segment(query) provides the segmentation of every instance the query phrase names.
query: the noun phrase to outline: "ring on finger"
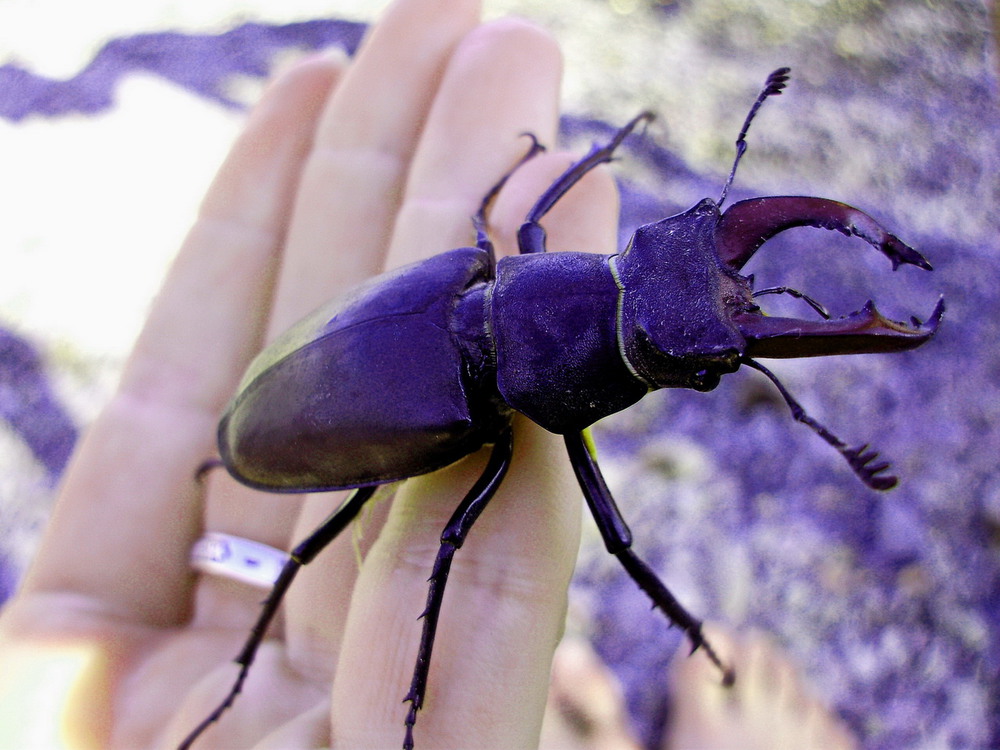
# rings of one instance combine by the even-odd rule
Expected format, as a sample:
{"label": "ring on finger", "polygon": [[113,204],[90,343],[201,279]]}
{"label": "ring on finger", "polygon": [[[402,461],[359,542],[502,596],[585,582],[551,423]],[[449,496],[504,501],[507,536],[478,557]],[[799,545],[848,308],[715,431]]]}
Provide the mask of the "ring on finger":
{"label": "ring on finger", "polygon": [[206,532],[192,547],[190,557],[191,566],[200,572],[219,576],[261,588],[272,588],[281,570],[290,557],[288,553],[265,544],[228,534],[217,532]]}

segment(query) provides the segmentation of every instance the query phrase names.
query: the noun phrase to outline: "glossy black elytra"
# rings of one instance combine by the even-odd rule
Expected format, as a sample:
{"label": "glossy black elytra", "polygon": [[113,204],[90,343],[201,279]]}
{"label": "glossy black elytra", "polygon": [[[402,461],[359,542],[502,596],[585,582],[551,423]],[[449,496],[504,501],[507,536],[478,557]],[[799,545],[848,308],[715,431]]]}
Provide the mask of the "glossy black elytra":
{"label": "glossy black elytra", "polygon": [[[926,324],[894,322],[883,317],[872,303],[846,317],[832,320],[819,303],[785,286],[753,292],[751,279],[738,271],[765,241],[791,226],[814,226],[860,237],[887,256],[895,268],[904,263],[930,270],[930,263],[860,210],[836,201],[812,197],[760,197],[720,210],[746,147],[745,135],[761,103],[784,88],[789,69],[774,70],[751,108],[738,137],[736,159],[718,202],[706,198],[685,212],[639,228],[623,252],[611,255],[570,252],[547,253],[541,219],[589,170],[607,161],[629,133],[652,116],[644,112],[567,170],[536,202],[518,233],[520,255],[496,259],[486,231],[486,212],[506,176],[487,194],[474,218],[476,246],[449,251],[375,278],[315,312],[286,333],[252,363],[218,427],[221,460],[232,475],[247,485],[281,493],[357,488],[323,524],[293,551],[239,657],[240,674],[224,701],[180,745],[185,749],[234,702],[269,624],[295,575],[350,523],[378,486],[442,468],[488,444],[493,446],[487,468],[458,507],[444,531],[431,576],[418,659],[408,693],[403,748],[413,748],[413,728],[424,697],[436,625],[453,556],[504,478],[512,453],[511,417],[515,410],[564,438],[572,466],[607,548],[662,611],[732,679],[701,633],[701,623],[687,612],[631,547],[631,534],[602,477],[585,431],[595,421],[628,407],[656,388],[680,387],[706,391],[745,363],[773,380],[796,417],[836,448],[866,485],[882,491],[897,483],[867,445],[852,449],[810,417],[756,358],[782,358],[899,351],[920,346],[934,334],[945,308],[940,301]],[[790,293],[807,301],[824,319],[808,320],[765,316],[753,299],[768,293]],[[525,160],[541,148],[534,142]]]}

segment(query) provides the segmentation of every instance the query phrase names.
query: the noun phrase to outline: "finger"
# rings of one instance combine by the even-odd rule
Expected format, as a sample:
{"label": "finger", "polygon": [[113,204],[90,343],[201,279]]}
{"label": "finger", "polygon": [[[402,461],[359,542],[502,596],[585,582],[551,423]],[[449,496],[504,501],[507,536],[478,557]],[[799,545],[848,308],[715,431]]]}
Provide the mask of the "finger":
{"label": "finger", "polygon": [[[479,0],[451,0],[444,6],[424,0],[402,0],[393,5],[368,36],[320,118],[312,151],[305,163],[284,252],[266,337],[272,339],[304,315],[379,269],[413,147],[446,61],[457,41],[478,20]],[[297,517],[303,497],[260,498],[260,493],[235,485],[227,477],[213,477],[205,526],[286,548],[291,544],[290,521]],[[255,592],[211,580],[199,592],[199,622],[215,625],[244,621],[257,607]],[[326,591],[335,584],[338,597],[331,606],[344,612],[356,565],[349,540],[341,540],[328,553],[334,575],[325,582]],[[294,537],[302,537],[343,499],[339,494],[315,499]],[[332,662],[317,657],[332,641],[301,630],[306,636],[301,653],[306,668]],[[325,621],[323,632],[338,633],[338,619]]]}
{"label": "finger", "polygon": [[[312,149],[304,165],[283,255],[268,325],[267,339],[273,339],[304,315],[377,270],[384,254],[383,237],[387,236],[415,138],[438,83],[441,68],[461,34],[474,23],[479,0],[454,0],[452,13],[431,12],[425,0],[405,0],[394,5],[369,34],[321,115]],[[206,521],[208,528],[234,533],[285,548],[291,545],[289,521],[297,516],[304,497],[262,498],[258,492],[234,485],[228,478],[213,477]],[[313,504],[316,509],[299,525],[299,537],[309,532],[306,523],[318,522],[342,500],[342,495],[327,495]],[[256,606],[246,590],[245,603]],[[343,565],[340,572],[350,571],[353,566]]]}
{"label": "finger", "polygon": [[344,80],[323,115],[303,177],[271,319],[271,335],[279,333],[315,307],[381,270],[412,154],[449,57],[461,38],[478,23],[480,0],[397,0],[368,35]]}
{"label": "finger", "polygon": [[65,590],[92,596],[115,612],[158,624],[178,622],[186,616],[190,579],[187,554],[202,519],[194,471],[211,449],[218,414],[259,342],[276,257],[285,231],[284,221],[320,108],[338,73],[335,65],[315,59],[296,68],[271,88],[255,111],[212,188],[200,216],[171,269],[124,372],[119,391],[85,437],[67,475],[61,498],[26,587]]}
{"label": "finger", "polygon": [[[314,146],[305,166],[284,257],[270,322],[271,336],[276,335],[306,312],[381,270],[411,158],[448,59],[458,41],[478,22],[479,0],[404,0],[394,3],[368,36],[320,119]],[[356,551],[349,534],[331,544],[322,557],[299,576],[298,584],[289,596],[288,620],[303,623],[291,636],[290,661],[308,675],[331,667],[357,568]],[[322,494],[308,499],[293,537],[297,540],[307,536],[342,500],[343,494]],[[373,538],[380,524],[377,515],[367,524]],[[253,494],[243,489],[237,495]]]}
{"label": "finger", "polygon": [[[415,727],[418,742],[432,746],[521,747],[536,744],[548,679],[548,666],[562,626],[567,584],[572,571],[579,531],[580,498],[558,438],[528,424],[517,424],[514,462],[504,483],[456,555],[446,593],[431,666],[427,701]],[[446,520],[483,467],[484,457],[479,454],[419,482],[411,480],[398,494],[381,537],[366,558],[352,604],[334,686],[334,738],[347,746],[366,743],[376,746],[398,742],[406,707],[398,704],[411,678],[420,626],[411,613],[423,611],[427,577]],[[607,174],[599,171],[571,190],[544,223],[557,243],[575,243],[577,234],[603,239],[605,252],[613,252],[616,221],[614,189]],[[515,175],[499,199],[495,216],[508,210],[517,219],[497,229],[511,236],[534,200],[567,165],[564,157],[539,157]]]}
{"label": "finger", "polygon": [[387,267],[393,268],[448,249],[471,245],[475,236],[471,219],[488,190],[524,155],[529,143],[522,135],[530,131],[543,142],[553,143],[558,125],[558,96],[562,67],[558,47],[545,32],[518,19],[505,19],[482,27],[468,37],[458,50],[432,110],[411,169],[402,208],[393,235]]}
{"label": "finger", "polygon": [[[461,37],[479,21],[480,0],[401,0],[390,7],[367,37],[335,95],[331,99],[319,123],[314,148],[306,164],[285,251],[269,327],[271,339],[303,315],[381,270],[412,153],[449,56]],[[356,551],[348,537],[335,541],[323,556],[322,570],[305,570],[289,598],[288,619],[297,622],[303,613],[310,615],[292,637],[290,661],[308,675],[331,669],[357,568]],[[344,498],[341,492],[308,498],[294,537],[302,539]],[[315,588],[332,597],[317,605]]]}
{"label": "finger", "polygon": [[[527,144],[518,135],[531,128],[544,136],[554,134],[561,63],[556,45],[547,35],[522,22],[503,21],[475,29],[460,45],[450,63],[430,113],[410,173],[404,207],[398,220],[392,251],[394,264],[415,249],[427,255],[470,243],[471,217],[489,186],[515,162]],[[292,663],[313,666],[324,662],[315,658],[319,649],[336,654],[347,608],[349,587],[358,568],[354,548],[345,540],[313,562],[290,597],[285,635]],[[330,500],[310,499],[310,509],[322,502],[328,512],[333,506]],[[315,524],[319,510],[306,513]],[[486,115],[485,109],[495,110],[495,116]],[[470,119],[468,111],[479,113]]]}
{"label": "finger", "polygon": [[[381,531],[393,500],[391,488],[380,489],[350,526],[307,566],[303,568],[286,596],[283,632],[288,663],[300,674],[316,681],[328,684],[333,680],[351,597],[361,565]],[[297,523],[296,539],[303,539],[320,525],[343,500],[347,493],[319,493],[308,496]]]}
{"label": "finger", "polygon": [[[524,419],[515,420],[515,457],[505,481],[455,557],[433,655],[426,711],[418,719],[418,736],[440,742],[443,747],[459,741],[454,728],[475,726],[482,736],[463,735],[462,741],[481,747],[524,747],[537,745],[549,681],[549,665],[563,629],[568,584],[575,564],[580,532],[580,495],[561,439]],[[479,467],[466,466],[460,479],[432,475],[426,482],[408,482],[393,507],[388,540],[395,530],[402,549],[395,551],[397,566],[408,566],[415,573],[409,584],[425,596],[427,573],[447,518],[473,482]],[[555,250],[579,248],[578,237],[591,238],[593,250],[614,251],[617,220],[617,193],[611,177],[604,171],[589,175],[569,193],[544,220]],[[493,221],[500,236],[512,237],[532,203],[572,161],[568,154],[538,156],[515,174],[497,202]],[[402,659],[401,669],[407,680],[413,668],[412,657]],[[398,610],[390,612],[412,630],[416,630]],[[393,585],[401,585],[398,567],[393,572]],[[490,723],[481,720],[485,711]]]}

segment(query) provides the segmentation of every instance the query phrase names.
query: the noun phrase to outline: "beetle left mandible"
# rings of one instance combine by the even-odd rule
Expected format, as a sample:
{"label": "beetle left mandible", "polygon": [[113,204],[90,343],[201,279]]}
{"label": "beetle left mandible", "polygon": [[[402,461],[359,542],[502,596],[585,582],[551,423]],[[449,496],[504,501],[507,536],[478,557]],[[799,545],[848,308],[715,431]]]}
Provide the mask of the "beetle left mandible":
{"label": "beetle left mandible", "polygon": [[[896,483],[868,447],[850,448],[806,413],[757,359],[898,351],[922,345],[934,334],[945,308],[940,301],[926,324],[891,322],[870,303],[850,316],[831,320],[819,304],[799,292],[781,287],[756,291],[740,269],[768,238],[796,225],[832,229],[864,239],[893,262],[931,269],[926,260],[860,210],[836,201],[810,197],[761,197],[720,210],[746,147],[745,135],[761,103],[785,88],[788,68],[773,72],[751,109],[737,140],[737,158],[718,202],[706,198],[685,212],[637,229],[624,252],[608,255],[546,251],[541,219],[590,169],[609,160],[624,138],[651,115],[641,114],[561,175],[534,205],[519,233],[520,255],[496,259],[486,231],[486,212],[503,179],[488,193],[474,219],[476,246],[453,250],[380,276],[316,311],[255,359],[219,425],[219,449],[225,468],[242,483],[279,493],[358,488],[319,528],[293,551],[238,659],[241,674],[225,699],[181,745],[186,747],[235,700],[267,628],[295,574],[351,522],[378,486],[442,468],[488,444],[493,446],[488,466],[446,526],[432,572],[417,665],[407,693],[404,748],[413,748],[413,728],[424,697],[434,637],[451,560],[505,475],[512,453],[511,413],[520,412],[550,431],[563,435],[578,481],[607,548],[660,609],[732,679],[701,633],[701,626],[631,548],[631,533],[602,477],[585,429],[601,418],[632,405],[653,389],[681,387],[707,391],[744,363],[772,378],[795,415],[841,452],[866,485],[883,491]],[[824,320],[765,317],[755,302],[757,295],[788,292],[806,300]],[[415,398],[410,374],[420,373],[420,398]]]}

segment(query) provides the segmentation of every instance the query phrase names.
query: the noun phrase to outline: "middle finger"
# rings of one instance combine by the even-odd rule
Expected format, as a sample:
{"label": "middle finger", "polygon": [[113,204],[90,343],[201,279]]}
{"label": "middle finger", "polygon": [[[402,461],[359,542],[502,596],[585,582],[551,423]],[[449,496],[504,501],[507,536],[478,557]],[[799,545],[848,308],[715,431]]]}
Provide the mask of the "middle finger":
{"label": "middle finger", "polygon": [[415,154],[386,264],[389,269],[453,248],[471,245],[474,235],[471,218],[487,191],[528,149],[528,139],[520,136],[530,132],[544,144],[552,144],[556,136],[562,63],[557,44],[541,30],[518,19],[505,19],[476,28],[457,50],[429,116],[424,135]]}
{"label": "middle finger", "polygon": [[[371,31],[328,103],[316,129],[312,150],[303,167],[268,322],[266,340],[270,340],[315,307],[379,270],[412,152],[444,67],[455,45],[478,20],[479,0],[398,0]],[[273,499],[219,474],[213,476],[207,495],[205,527],[272,543],[277,536],[287,538],[301,504],[291,497]],[[250,620],[258,609],[259,594],[251,589],[212,585],[205,588],[213,600],[226,599],[227,622]],[[339,498],[327,495],[320,501],[332,510]],[[222,611],[204,607],[203,612]],[[260,529],[270,529],[265,538]]]}
{"label": "middle finger", "polygon": [[[414,155],[386,266],[393,267],[471,243],[473,236],[471,217],[490,186],[522,156],[529,142],[518,135],[528,130],[551,142],[556,132],[561,59],[556,43],[547,35],[522,21],[504,20],[477,27],[459,45],[449,63]],[[357,574],[357,562],[346,537],[339,546],[315,559],[289,596],[286,639],[293,663],[313,664],[318,634],[326,634],[326,649],[335,650],[340,640],[349,589],[344,576]],[[301,517],[316,525],[333,506],[330,496],[312,496]],[[310,527],[300,522],[299,535],[308,533]],[[376,535],[368,523],[365,530],[367,539]],[[379,507],[379,518],[385,517],[385,505]],[[391,362],[392,353],[385,353],[385,361]]]}
{"label": "middle finger", "polygon": [[307,163],[284,256],[270,326],[272,337],[319,305],[381,270],[413,152],[449,57],[461,38],[479,22],[479,0],[398,0],[371,31],[319,123],[315,147]]}

